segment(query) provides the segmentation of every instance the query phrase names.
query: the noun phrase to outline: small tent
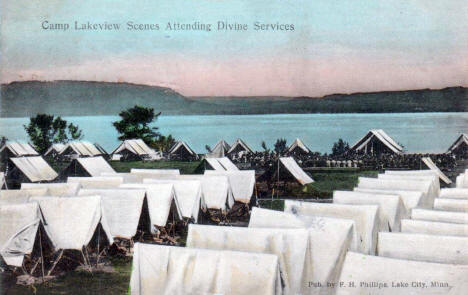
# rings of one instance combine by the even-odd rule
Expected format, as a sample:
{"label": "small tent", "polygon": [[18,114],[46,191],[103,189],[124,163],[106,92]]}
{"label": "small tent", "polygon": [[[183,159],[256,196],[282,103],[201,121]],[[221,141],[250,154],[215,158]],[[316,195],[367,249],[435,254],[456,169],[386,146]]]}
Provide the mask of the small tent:
{"label": "small tent", "polygon": [[202,162],[200,164],[196,169],[197,172],[203,172],[206,170],[228,171],[239,171],[239,169],[229,158],[225,157],[221,158],[204,158]]}
{"label": "small tent", "polygon": [[420,160],[432,171],[435,171],[442,181],[443,181],[447,184],[451,184],[452,182],[435,164],[430,157],[424,157]]}
{"label": "small tent", "polygon": [[0,205],[0,256],[2,256],[7,265],[21,267],[23,264],[24,255],[32,252],[39,225],[41,219],[38,204],[36,203],[23,203],[25,204]]}
{"label": "small tent", "polygon": [[445,189],[441,189],[440,196],[439,195],[440,198],[459,199],[464,199],[468,200],[468,188],[443,188]]}
{"label": "small tent", "polygon": [[353,205],[331,204],[304,202],[285,200],[284,211],[290,213],[301,215],[309,215],[340,218],[346,218],[354,220],[356,225],[356,230],[360,238],[362,248],[364,253],[375,254],[377,243],[377,232],[385,227],[379,224],[379,207],[375,205]]}
{"label": "small tent", "polygon": [[46,188],[33,188],[35,189],[30,188],[32,189],[6,190],[0,190],[0,205],[19,204],[21,204],[29,202],[29,198],[35,196],[43,196],[48,195],[48,189]]}
{"label": "small tent", "polygon": [[447,152],[461,157],[466,157],[468,153],[468,135],[464,134],[461,134],[449,148]]}
{"label": "small tent", "polygon": [[227,155],[229,155],[232,159],[232,157],[236,157],[245,154],[253,153],[253,150],[241,139],[237,139],[233,144],[229,150],[228,149]]}
{"label": "small tent", "polygon": [[361,192],[345,191],[334,191],[333,196],[333,203],[339,204],[362,205],[378,205],[379,207],[380,224],[388,224],[389,229],[393,232],[400,230],[400,219],[408,217],[408,213],[399,195],[365,193]]}
{"label": "small tent", "polygon": [[143,184],[138,183],[136,184],[123,184],[119,186],[122,188],[129,188],[144,189],[146,192],[146,197],[151,225],[150,229],[152,233],[158,232],[160,227],[166,227],[170,218],[174,218],[174,222],[180,220],[183,218],[178,201],[175,194],[174,186],[169,183],[161,183]]}
{"label": "small tent", "polygon": [[144,198],[146,193],[145,189],[129,189],[117,188],[115,189],[82,189],[78,192],[80,196],[93,196],[97,195],[101,197],[103,211],[109,226],[110,234],[113,238],[119,238],[130,239],[135,236],[142,211]]}
{"label": "small tent", "polygon": [[41,156],[35,156],[33,157],[26,157],[10,158],[10,163],[9,168],[7,173],[5,176],[7,186],[10,188],[18,187],[22,183],[31,182],[35,183],[40,182],[48,182],[52,181],[56,179],[58,175]]}
{"label": "small tent", "polygon": [[183,141],[177,141],[169,151],[169,157],[171,160],[190,161],[196,160],[198,159],[198,155],[188,146],[188,144]]}
{"label": "small tent", "polygon": [[[377,189],[359,188],[357,187],[352,190],[358,192],[363,192],[377,194],[389,194],[396,195],[400,196],[405,206],[408,211],[413,208],[424,207],[423,200],[424,196],[423,192],[416,191],[400,190],[391,190]],[[431,207],[433,206],[428,206]]]}
{"label": "small tent", "polygon": [[[425,294],[438,295],[453,295],[464,294],[468,288],[468,283],[466,279],[468,276],[468,266],[424,262],[373,256],[350,252],[346,256],[342,272],[339,281],[343,283],[344,288],[337,288],[335,294],[340,295],[354,295],[371,294],[390,295]],[[432,286],[430,282],[434,282],[440,286]],[[402,285],[399,282],[408,283],[408,286]],[[425,289],[422,283],[425,283]]]}
{"label": "small tent", "polygon": [[306,155],[310,153],[310,149],[298,138],[296,138],[294,142],[289,146],[288,150],[288,154],[291,155],[301,156],[302,155]]}
{"label": "small tent", "polygon": [[155,160],[160,158],[155,151],[148,146],[143,140],[139,139],[129,139],[122,142],[111,154],[115,158],[114,156],[118,156],[122,160]]}
{"label": "small tent", "polygon": [[206,206],[203,196],[201,182],[198,180],[169,179],[144,179],[143,182],[145,184],[160,183],[169,183],[173,185],[175,193],[180,210],[183,217],[189,219],[193,219],[196,224],[200,213],[200,209],[205,210]]}
{"label": "small tent", "polygon": [[464,212],[468,212],[468,200],[456,199],[440,198],[436,198],[434,202],[434,209],[437,210],[447,211]]}
{"label": "small tent", "polygon": [[217,171],[207,170],[204,175],[220,175],[227,176],[234,196],[235,201],[242,203],[249,204],[254,192],[255,182],[255,170],[230,171]]}
{"label": "small tent", "polygon": [[88,245],[100,223],[104,231],[103,235],[107,236],[108,242],[112,245],[113,241],[106,219],[102,209],[101,198],[98,196],[76,197],[57,197],[45,196],[43,197],[33,197],[29,200],[38,202],[44,221],[44,227],[46,232],[50,238],[53,245],[56,250],[64,249],[79,250]]}
{"label": "small tent", "polygon": [[281,279],[279,273],[279,264],[277,255],[258,253],[251,253],[235,251],[226,251],[175,247],[135,243],[129,291],[131,295],[142,294],[158,294],[162,295],[183,294],[221,294],[242,295],[246,294],[267,295],[273,295],[282,294]]}
{"label": "small tent", "polygon": [[86,177],[92,177],[99,176],[103,173],[115,173],[114,169],[110,166],[108,162],[101,156],[95,157],[82,157],[72,160],[68,167],[64,169],[61,173],[61,178],[81,176]]}
{"label": "small tent", "polygon": [[31,144],[27,143],[22,143],[10,141],[9,141],[0,149],[0,153],[3,159],[8,160],[6,159],[14,157],[35,156],[39,156],[39,153],[33,148]]}
{"label": "small tent", "polygon": [[350,151],[354,152],[374,155],[378,155],[384,153],[388,153],[400,155],[403,154],[403,147],[397,143],[381,129],[375,129],[369,131],[366,135],[354,144],[350,149]]}
{"label": "small tent", "polygon": [[377,178],[379,179],[386,180],[401,180],[422,181],[431,181],[432,183],[429,189],[429,195],[432,195],[436,197],[439,196],[440,192],[440,183],[439,178],[437,174],[415,175],[414,174],[402,175],[386,174],[388,173],[384,174],[379,174]]}
{"label": "small tent", "polygon": [[95,145],[89,142],[82,141],[79,141],[75,142],[69,142],[62,150],[59,154],[59,158],[60,157],[64,159],[73,159],[81,157],[95,157],[104,155],[104,153],[98,149]]}
{"label": "small tent", "polygon": [[57,158],[67,145],[60,143],[54,143],[56,144],[52,144],[52,146],[44,153],[44,157],[48,158],[53,159]]}
{"label": "small tent", "polygon": [[47,195],[54,196],[73,196],[77,195],[80,188],[81,187],[79,183],[21,183],[21,190],[28,190],[47,189]]}
{"label": "small tent", "polygon": [[378,246],[378,255],[391,258],[405,259],[410,260],[428,262],[432,262],[448,264],[468,264],[468,237],[448,236],[420,234],[406,233],[379,233]]}
{"label": "small tent", "polygon": [[[285,169],[286,172],[293,176],[296,181],[302,185],[307,185],[305,184],[313,183],[314,181],[297,163],[292,157],[284,157],[279,160]],[[281,178],[281,174],[279,177]]]}
{"label": "small tent", "polygon": [[408,233],[414,233],[448,236],[464,236],[468,237],[468,229],[467,225],[463,224],[450,223],[446,222],[439,222],[419,220],[403,219],[401,222],[401,232]]}
{"label": "small tent", "polygon": [[221,157],[223,158],[218,158],[216,159],[226,171],[239,171],[239,169],[230,159],[226,157]]}
{"label": "small tent", "polygon": [[180,170],[178,169],[140,169],[132,168],[130,172],[130,173],[139,174],[145,174],[157,176],[162,176],[166,175],[173,176],[180,175]]}
{"label": "small tent", "polygon": [[81,188],[85,189],[110,188],[116,188],[120,186],[124,181],[123,177],[114,177],[101,176],[97,177],[68,177],[67,179],[67,183],[77,183],[79,184]]}
{"label": "small tent", "polygon": [[225,157],[227,154],[230,148],[230,146],[226,141],[222,139],[223,140],[218,141],[215,146],[211,149],[211,152],[207,154],[206,155],[207,158],[218,158]]}

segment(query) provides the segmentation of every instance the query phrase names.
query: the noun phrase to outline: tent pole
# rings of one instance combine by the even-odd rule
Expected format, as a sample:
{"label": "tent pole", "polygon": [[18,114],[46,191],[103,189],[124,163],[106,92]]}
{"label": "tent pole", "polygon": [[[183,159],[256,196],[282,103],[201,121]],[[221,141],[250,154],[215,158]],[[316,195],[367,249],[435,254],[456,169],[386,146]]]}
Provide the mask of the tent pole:
{"label": "tent pole", "polygon": [[42,277],[42,282],[43,284],[45,280],[44,279],[44,260],[43,255],[42,240],[42,236],[40,228],[39,229],[39,239],[40,245],[41,261]]}
{"label": "tent pole", "polygon": [[100,251],[100,231],[101,227],[99,225],[98,227],[98,231],[97,252],[98,253],[96,263],[96,267],[98,266]]}
{"label": "tent pole", "polygon": [[64,250],[62,249],[59,255],[55,261],[54,262],[54,263],[49,271],[48,270],[47,276],[51,276],[50,275],[56,266],[57,264],[60,260],[64,252]]}

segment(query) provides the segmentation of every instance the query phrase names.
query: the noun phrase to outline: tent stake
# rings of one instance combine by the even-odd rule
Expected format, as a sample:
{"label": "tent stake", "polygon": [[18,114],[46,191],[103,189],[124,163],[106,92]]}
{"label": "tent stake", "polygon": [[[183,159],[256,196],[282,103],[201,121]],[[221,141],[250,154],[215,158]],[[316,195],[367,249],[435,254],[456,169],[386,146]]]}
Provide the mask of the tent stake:
{"label": "tent stake", "polygon": [[43,284],[45,280],[44,279],[44,273],[45,271],[43,254],[42,241],[42,236],[40,228],[39,229],[39,239],[40,245],[41,261],[42,277],[42,282]]}
{"label": "tent stake", "polygon": [[55,261],[54,262],[50,270],[48,271],[47,276],[50,276],[52,272],[61,258],[64,252],[64,250],[62,249],[59,255]]}

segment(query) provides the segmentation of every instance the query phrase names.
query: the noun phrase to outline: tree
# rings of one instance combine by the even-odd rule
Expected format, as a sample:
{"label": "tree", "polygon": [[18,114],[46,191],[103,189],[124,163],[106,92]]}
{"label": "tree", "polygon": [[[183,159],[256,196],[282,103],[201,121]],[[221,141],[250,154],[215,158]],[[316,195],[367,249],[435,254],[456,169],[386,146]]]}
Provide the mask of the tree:
{"label": "tree", "polygon": [[275,152],[279,155],[281,155],[285,152],[287,148],[286,143],[287,143],[286,139],[282,138],[279,139],[278,138],[274,146],[274,148]]}
{"label": "tree", "polygon": [[267,146],[265,141],[262,141],[261,144],[262,149],[263,148],[265,152],[268,152],[269,150]]}
{"label": "tree", "polygon": [[340,138],[338,141],[333,144],[332,151],[332,155],[341,155],[349,151],[350,148],[349,143]]}
{"label": "tree", "polygon": [[205,145],[205,149],[206,149],[208,153],[211,153],[212,151],[211,147],[209,145]]}
{"label": "tree", "polygon": [[33,145],[40,153],[44,153],[54,143],[66,143],[72,140],[79,140],[83,138],[82,132],[79,127],[62,119],[60,116],[56,117],[46,114],[38,114],[34,117],[31,117],[28,125],[23,125]]}
{"label": "tree", "polygon": [[118,138],[119,140],[136,139],[142,139],[145,143],[150,145],[153,144],[160,135],[157,131],[159,127],[149,127],[149,123],[150,124],[157,120],[158,116],[162,113],[155,114],[153,108],[147,108],[140,106],[136,105],[129,109],[123,111],[119,113],[121,120],[119,121],[113,122],[113,126],[115,127],[119,134],[122,134]]}
{"label": "tree", "polygon": [[150,147],[155,148],[160,151],[164,152],[168,152],[170,148],[174,145],[176,141],[175,138],[172,137],[172,135],[165,136],[160,134],[155,140],[154,142],[150,144]]}

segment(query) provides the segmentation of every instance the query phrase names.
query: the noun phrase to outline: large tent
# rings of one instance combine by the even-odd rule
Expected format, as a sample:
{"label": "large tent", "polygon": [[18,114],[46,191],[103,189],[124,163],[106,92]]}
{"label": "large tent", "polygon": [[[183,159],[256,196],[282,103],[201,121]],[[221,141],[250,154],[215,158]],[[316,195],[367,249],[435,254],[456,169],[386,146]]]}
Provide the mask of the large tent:
{"label": "large tent", "polygon": [[100,156],[104,155],[104,153],[98,149],[95,145],[89,142],[82,141],[79,141],[75,142],[69,142],[62,150],[59,154],[60,157],[66,159],[72,159],[82,157],[93,157]]}
{"label": "large tent", "polygon": [[[365,255],[352,252],[347,253],[340,279],[345,287],[336,289],[336,295],[357,295],[368,294],[391,295],[423,294],[438,295],[454,295],[465,294],[468,287],[468,283],[466,279],[468,276],[468,266],[424,262]],[[431,286],[431,282],[439,283],[439,286]],[[406,287],[401,285],[400,282],[409,283]],[[400,284],[398,287],[394,284]]]}
{"label": "large tent", "polygon": [[[315,182],[314,181],[297,163],[292,157],[283,157],[279,159],[279,160],[285,169],[285,171],[289,173],[292,177],[293,176],[296,181],[302,185],[303,185]],[[278,177],[282,178],[281,177],[281,171]]]}
{"label": "large tent", "polygon": [[403,147],[401,146],[389,136],[381,129],[375,129],[369,131],[366,135],[354,144],[350,149],[350,151],[360,153],[376,155],[384,153],[403,154]]}
{"label": "large tent", "polygon": [[230,171],[215,171],[207,170],[204,175],[218,175],[227,176],[234,196],[235,201],[242,203],[249,204],[254,192],[255,182],[255,170]]}
{"label": "large tent", "polygon": [[[399,195],[401,198],[407,210],[420,207],[424,207],[423,201],[425,194],[419,191],[397,190],[399,189],[391,190],[377,189],[361,188],[357,187],[352,190],[358,192],[364,192],[376,194],[386,194]],[[433,207],[432,206],[425,206],[427,207]]]}
{"label": "large tent", "polygon": [[306,155],[310,153],[310,149],[298,138],[296,138],[294,142],[289,146],[288,150],[288,154],[293,155]]}
{"label": "large tent", "polygon": [[447,152],[447,153],[451,153],[458,156],[466,156],[468,152],[468,135],[464,134],[461,134],[449,148]]}
{"label": "large tent", "polygon": [[205,210],[206,206],[202,191],[201,181],[197,180],[169,179],[144,179],[143,183],[147,184],[160,183],[169,183],[173,185],[178,204],[179,204],[180,210],[183,217],[189,219],[193,219],[196,224],[200,213],[200,209]]}
{"label": "large tent", "polygon": [[7,265],[21,267],[23,263],[24,255],[32,252],[36,235],[41,218],[40,217],[39,208],[37,203],[25,203],[23,204],[0,205],[0,253]]}
{"label": "large tent", "polygon": [[186,247],[191,248],[195,248],[219,250],[227,250],[257,253],[273,254],[278,256],[281,277],[283,284],[283,294],[302,294],[308,283],[313,278],[305,277],[305,266],[312,268],[312,258],[309,252],[309,246],[308,231],[305,229],[294,229],[239,227],[225,227],[209,225],[195,225],[191,224],[189,227]]}
{"label": "large tent", "polygon": [[383,174],[379,174],[377,179],[388,180],[401,180],[422,181],[431,181],[432,183],[430,188],[429,189],[429,194],[435,196],[435,197],[439,196],[440,192],[440,184],[439,177],[437,174],[419,175],[415,175],[411,174],[405,175]]}
{"label": "large tent", "polygon": [[131,239],[136,234],[140,218],[142,212],[143,204],[146,192],[144,189],[129,189],[118,188],[114,189],[82,189],[78,192],[80,196],[93,196],[97,195],[101,197],[103,211],[109,226],[110,234],[113,238],[118,238]]}
{"label": "large tent", "polygon": [[339,276],[344,258],[348,250],[357,250],[357,238],[355,232],[354,221],[346,219],[330,218],[318,216],[314,217],[310,216],[300,216],[288,213],[254,207],[252,211],[249,224],[249,228],[269,228],[275,230],[282,228],[290,229],[293,228],[302,228],[306,229],[309,242],[309,246],[307,250],[307,262],[304,266],[304,273],[302,277],[302,293],[298,291],[298,294],[322,294],[322,293],[310,290],[308,282],[319,282],[325,286],[330,282],[336,282]]}
{"label": "large tent", "polygon": [[82,189],[89,189],[94,188],[92,189],[103,188],[116,188],[120,186],[124,181],[123,177],[116,177],[101,176],[97,177],[68,177],[67,179],[67,183],[79,183]]}
{"label": "large tent", "polygon": [[[354,220],[356,225],[356,230],[358,233],[363,251],[362,253],[375,254],[377,243],[377,235],[378,231],[383,229],[385,225],[379,225],[379,207],[375,205],[353,205],[331,204],[304,202],[286,200],[284,207],[285,212],[301,215],[309,215],[329,217],[340,218],[346,218]],[[387,227],[388,232],[388,224]]]}
{"label": "large tent", "polygon": [[230,148],[230,146],[226,141],[222,139],[223,140],[218,141],[214,147],[212,148],[210,153],[206,154],[206,157],[220,158],[226,156]]}
{"label": "large tent", "polygon": [[10,158],[11,164],[6,175],[5,175],[7,186],[11,188],[18,186],[24,182],[47,182],[52,181],[56,179],[58,175],[41,156],[35,156],[33,157],[26,157]]}
{"label": "large tent", "polygon": [[148,146],[143,140],[139,139],[129,139],[124,141],[113,151],[111,155],[118,155],[121,159],[126,160],[154,160],[160,158],[155,151]]}
{"label": "large tent", "polygon": [[177,160],[185,161],[189,161],[198,159],[198,155],[190,148],[188,144],[183,141],[177,141],[169,151],[169,155],[170,159]]}
{"label": "large tent", "polygon": [[253,153],[253,150],[241,139],[237,139],[230,148],[227,153],[230,157],[236,157],[240,155],[251,153]]}
{"label": "large tent", "polygon": [[101,176],[101,173],[115,173],[114,169],[110,166],[108,162],[101,156],[95,157],[83,157],[77,158],[71,161],[71,162],[65,170],[61,172],[61,178],[65,178],[70,176],[73,177],[79,176],[90,177]]}
{"label": "large tent", "polygon": [[432,235],[408,233],[379,233],[378,246],[378,255],[393,258],[413,260],[418,261],[443,263],[448,264],[468,264],[468,237]]}
{"label": "large tent", "polygon": [[370,204],[379,206],[380,224],[388,224],[390,231],[400,231],[400,220],[407,217],[409,213],[402,201],[399,195],[366,193],[362,192],[346,191],[334,191],[333,196],[333,203],[340,204],[363,205]]}
{"label": "large tent", "polygon": [[402,219],[401,222],[401,232],[410,233],[430,234],[434,235],[451,236],[464,236],[468,237],[468,227],[466,224],[462,224],[443,222],[439,222],[419,220],[407,219]]}
{"label": "large tent", "polygon": [[101,197],[97,196],[77,197],[58,197],[44,196],[42,197],[33,197],[29,200],[38,202],[44,221],[44,228],[50,238],[55,250],[65,249],[82,250],[91,240],[100,223],[104,232],[102,234],[106,236],[110,244],[114,243],[102,208]]}
{"label": "large tent", "polygon": [[282,294],[281,279],[279,273],[278,259],[276,255],[268,254],[186,248],[135,243],[129,291],[130,294],[158,294],[162,295],[183,294],[219,294],[242,295],[248,294],[267,295],[273,295]]}
{"label": "large tent", "polygon": [[0,149],[0,153],[2,157],[6,157],[6,159],[13,157],[33,156],[37,156],[39,155],[37,151],[28,143],[22,143],[10,141],[9,141]]}

